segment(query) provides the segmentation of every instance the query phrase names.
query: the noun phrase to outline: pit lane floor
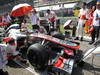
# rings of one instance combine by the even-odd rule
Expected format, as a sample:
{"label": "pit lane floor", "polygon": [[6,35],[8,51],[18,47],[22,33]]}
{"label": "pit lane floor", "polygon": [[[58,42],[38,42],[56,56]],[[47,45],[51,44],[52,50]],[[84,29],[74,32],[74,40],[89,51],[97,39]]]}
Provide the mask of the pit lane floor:
{"label": "pit lane floor", "polygon": [[[72,75],[100,75],[100,56],[95,56],[92,64],[92,56],[91,59],[89,59],[86,63],[83,68],[77,67],[78,68],[74,68],[73,73]],[[4,69],[8,71],[9,75],[38,75],[40,74],[36,74],[36,73],[31,66],[23,64],[24,63],[20,63],[16,61],[15,63],[14,61],[9,64],[12,64],[8,66]],[[78,41],[81,43],[81,48],[80,49],[84,52],[89,49],[93,47],[93,45],[90,45],[88,44],[89,42],[85,40],[86,41],[80,41],[82,42]]]}

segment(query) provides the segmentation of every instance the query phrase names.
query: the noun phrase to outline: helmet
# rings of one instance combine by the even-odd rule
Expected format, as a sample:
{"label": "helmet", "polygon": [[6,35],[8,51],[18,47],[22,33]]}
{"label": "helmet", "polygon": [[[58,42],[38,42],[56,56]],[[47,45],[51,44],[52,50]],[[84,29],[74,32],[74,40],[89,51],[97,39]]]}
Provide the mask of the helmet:
{"label": "helmet", "polygon": [[56,38],[64,40],[65,38],[65,36],[59,32],[55,31],[53,31],[52,33],[51,31],[51,36],[55,37]]}
{"label": "helmet", "polygon": [[49,49],[48,49],[42,45],[38,43],[31,45],[28,49],[27,56],[30,63],[35,69],[41,71],[46,69],[44,68],[46,68],[48,64],[49,56],[50,52],[49,54]]}

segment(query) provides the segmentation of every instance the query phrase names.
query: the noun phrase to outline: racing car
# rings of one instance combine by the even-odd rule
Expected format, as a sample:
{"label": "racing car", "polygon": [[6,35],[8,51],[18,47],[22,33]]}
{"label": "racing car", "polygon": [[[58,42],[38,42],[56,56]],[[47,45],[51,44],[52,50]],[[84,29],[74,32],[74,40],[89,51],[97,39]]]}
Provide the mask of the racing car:
{"label": "racing car", "polygon": [[54,75],[57,73],[55,72],[67,74],[71,74],[73,69],[74,64],[78,61],[77,56],[81,57],[79,56],[81,55],[80,53],[80,49],[79,51],[80,45],[80,43],[73,41],[65,40],[61,37],[64,36],[60,34],[56,32],[56,33],[51,36],[50,35],[40,34],[32,34],[29,36],[33,37],[35,37],[39,38],[44,39],[41,43],[37,43],[33,44],[30,46],[29,46],[27,54],[27,57],[32,66],[37,70],[42,71],[42,72],[46,70],[47,70],[48,73],[53,73]]}
{"label": "racing car", "polygon": [[22,33],[21,33],[18,27],[18,25],[14,25],[10,27],[7,30],[6,36],[12,37],[16,40],[17,44],[17,48],[22,49],[24,45],[26,50],[25,52],[28,54],[26,54],[27,58],[32,66],[37,70],[43,73],[45,70],[47,73],[47,75],[57,75],[57,73],[62,74],[60,75],[65,74],[72,74],[73,68],[74,65],[81,61],[84,61],[86,57],[91,55],[91,53],[95,52],[97,50],[98,52],[99,48],[98,50],[99,47],[93,48],[95,49],[90,49],[89,51],[85,53],[83,57],[82,58],[83,53],[82,55],[79,49],[80,47],[80,43],[75,41],[67,40],[65,40],[65,37],[61,34],[58,32],[53,32],[49,35],[39,33],[35,33],[30,31],[25,32],[28,34]]}
{"label": "racing car", "polygon": [[17,43],[17,50],[21,50],[19,51],[22,52],[22,55],[24,50],[24,53],[27,53],[26,56],[30,63],[36,70],[40,71],[44,72],[43,71],[47,70],[47,72],[52,73],[60,72],[60,73],[64,72],[65,74],[67,73],[71,74],[73,69],[74,64],[78,61],[79,61],[80,55],[81,55],[80,52],[79,47],[80,49],[80,43],[73,41],[69,40],[65,40],[65,36],[60,33],[56,31],[51,32],[51,34],[49,35],[38,32],[28,31],[24,32],[20,31],[19,26],[18,24],[13,24],[15,25],[11,25],[8,29],[7,27],[6,34],[7,35],[5,36],[10,37],[14,38]]}

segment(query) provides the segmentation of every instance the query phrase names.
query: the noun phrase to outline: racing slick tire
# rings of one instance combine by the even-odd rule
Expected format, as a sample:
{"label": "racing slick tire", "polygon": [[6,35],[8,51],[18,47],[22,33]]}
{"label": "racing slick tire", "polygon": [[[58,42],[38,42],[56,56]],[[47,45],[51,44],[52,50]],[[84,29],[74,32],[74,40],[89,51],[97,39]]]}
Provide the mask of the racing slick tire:
{"label": "racing slick tire", "polygon": [[35,70],[42,71],[44,71],[46,68],[47,67],[50,54],[49,49],[48,49],[44,46],[38,43],[31,45],[28,49],[27,56],[28,60],[32,66],[33,66]]}

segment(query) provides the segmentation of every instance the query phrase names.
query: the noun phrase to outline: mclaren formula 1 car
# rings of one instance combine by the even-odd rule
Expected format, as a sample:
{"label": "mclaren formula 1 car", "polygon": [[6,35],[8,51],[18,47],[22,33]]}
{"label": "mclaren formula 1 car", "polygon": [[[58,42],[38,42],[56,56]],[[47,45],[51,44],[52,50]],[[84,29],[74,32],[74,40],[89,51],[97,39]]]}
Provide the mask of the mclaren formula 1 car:
{"label": "mclaren formula 1 car", "polygon": [[55,31],[53,32],[49,35],[38,33],[31,32],[31,33],[27,31],[26,33],[21,33],[19,27],[18,29],[18,25],[13,25],[15,26],[11,26],[7,31],[7,35],[5,35],[11,37],[15,39],[17,43],[17,49],[20,48],[18,49],[23,49],[23,46],[25,46],[24,49],[27,49],[28,47],[28,50],[23,50],[28,53],[26,54],[28,55],[26,55],[31,65],[37,70],[41,72],[42,72],[46,71],[47,73],[52,75],[52,74],[56,75],[56,73],[67,74],[72,74],[72,72],[74,64],[76,64],[80,59],[82,54],[81,54],[79,49],[80,47],[80,43],[73,41],[65,40],[65,39],[64,35],[60,34],[60,33]]}
{"label": "mclaren formula 1 car", "polygon": [[53,32],[52,36],[41,34],[33,34],[29,35],[32,37],[36,37],[42,39],[43,39],[41,43],[37,43],[33,44],[30,46],[29,46],[27,54],[28,59],[32,66],[37,70],[41,71],[45,71],[45,70],[49,73],[54,73],[52,74],[56,75],[56,73],[61,73],[61,75],[64,74],[72,74],[72,72],[74,64],[76,64],[76,62],[77,62],[81,59],[79,59],[81,56],[79,48],[80,48],[80,44],[78,42],[66,40],[62,40],[65,38],[61,36],[64,36],[56,32],[55,35]]}

